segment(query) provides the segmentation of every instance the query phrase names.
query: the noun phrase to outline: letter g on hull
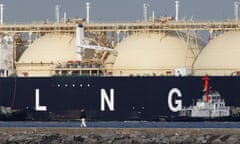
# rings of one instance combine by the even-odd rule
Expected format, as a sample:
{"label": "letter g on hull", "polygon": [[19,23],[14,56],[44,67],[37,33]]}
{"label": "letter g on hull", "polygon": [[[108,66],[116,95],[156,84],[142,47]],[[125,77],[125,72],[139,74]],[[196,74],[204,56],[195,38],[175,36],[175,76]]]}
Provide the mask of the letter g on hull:
{"label": "letter g on hull", "polygon": [[173,96],[176,96],[180,98],[182,97],[182,95],[181,91],[177,88],[173,88],[169,91],[168,96],[168,105],[169,109],[173,112],[177,112],[182,110],[182,100],[178,99],[179,100],[174,100],[173,102]]}

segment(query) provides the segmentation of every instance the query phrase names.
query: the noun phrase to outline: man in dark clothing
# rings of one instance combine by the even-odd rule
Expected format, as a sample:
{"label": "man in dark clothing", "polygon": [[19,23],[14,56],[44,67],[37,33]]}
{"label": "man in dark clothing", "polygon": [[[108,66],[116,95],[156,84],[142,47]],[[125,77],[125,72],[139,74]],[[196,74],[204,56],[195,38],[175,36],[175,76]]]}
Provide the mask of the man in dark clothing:
{"label": "man in dark clothing", "polygon": [[84,109],[81,109],[80,114],[81,123],[80,127],[87,127],[86,122],[86,114]]}

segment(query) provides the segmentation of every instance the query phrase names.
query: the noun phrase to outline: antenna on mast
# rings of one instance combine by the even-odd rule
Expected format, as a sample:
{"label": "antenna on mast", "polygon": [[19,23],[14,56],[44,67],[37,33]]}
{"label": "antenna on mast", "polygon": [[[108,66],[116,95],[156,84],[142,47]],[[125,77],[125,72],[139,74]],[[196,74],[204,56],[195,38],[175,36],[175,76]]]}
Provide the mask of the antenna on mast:
{"label": "antenna on mast", "polygon": [[61,6],[57,4],[55,7],[55,14],[56,22],[59,23],[60,21],[60,10]]}
{"label": "antenna on mast", "polygon": [[175,19],[177,22],[179,19],[179,0],[176,0],[175,3],[176,14]]}
{"label": "antenna on mast", "polygon": [[86,7],[87,13],[86,20],[88,24],[90,20],[90,5],[91,3],[90,2],[86,2]]}
{"label": "antenna on mast", "polygon": [[143,6],[143,13],[145,22],[147,22],[147,9],[150,5],[148,3],[144,3]]}

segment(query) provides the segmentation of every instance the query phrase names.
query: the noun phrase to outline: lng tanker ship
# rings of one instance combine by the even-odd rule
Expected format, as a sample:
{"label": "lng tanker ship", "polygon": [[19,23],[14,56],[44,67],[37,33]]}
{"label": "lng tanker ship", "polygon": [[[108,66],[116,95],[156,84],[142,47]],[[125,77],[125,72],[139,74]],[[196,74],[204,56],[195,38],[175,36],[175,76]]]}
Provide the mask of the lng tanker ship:
{"label": "lng tanker ship", "polygon": [[[10,35],[5,34],[1,35],[0,60],[0,120],[76,120],[80,118],[80,110],[85,108],[87,119],[97,121],[160,120],[168,120],[172,121],[179,120],[189,121],[198,120],[238,121],[240,116],[240,99],[238,91],[240,84],[239,74],[240,66],[239,31],[229,31],[232,26],[231,22],[223,24],[213,28],[226,28],[227,31],[211,31],[208,44],[203,43],[197,36],[195,31],[176,31],[175,28],[182,27],[196,28],[197,23],[175,22],[173,17],[164,17],[164,18],[146,23],[148,27],[140,27],[146,24],[140,23],[138,28],[144,28],[144,31],[138,31],[129,25],[126,30],[120,27],[117,39],[113,33],[110,42],[108,38],[110,34],[106,32],[91,33],[83,28],[88,22],[76,20],[75,33],[59,32],[54,29],[52,33],[40,33],[25,51],[18,48],[16,53],[13,46],[17,40]],[[175,26],[172,30],[166,30],[156,29],[156,25],[163,29],[169,26]],[[101,28],[107,29],[109,25]],[[127,31],[132,29],[136,31]]]}
{"label": "lng tanker ship", "polygon": [[[206,75],[199,74],[193,75],[193,71],[187,67],[193,63],[201,65],[199,61],[202,57],[206,59],[205,55],[200,55],[209,49],[207,45],[200,53],[198,48],[200,43],[186,43],[186,39],[179,39],[177,33],[169,33],[163,37],[161,34],[148,34],[140,33],[129,36],[129,38],[122,41],[115,49],[88,44],[83,41],[84,37],[84,28],[82,24],[76,25],[76,45],[72,46],[72,36],[52,34],[44,36],[31,45],[22,55],[16,65],[16,72],[17,76],[5,76],[10,72],[2,71],[3,76],[0,80],[0,100],[2,120],[74,120],[79,119],[80,113],[80,109],[85,109],[89,120],[104,121],[155,120],[191,120],[191,115],[182,116],[186,108],[194,104],[197,99],[201,98],[203,91],[203,84],[202,77]],[[192,118],[192,120],[226,120],[224,121],[238,120],[240,111],[239,105],[240,100],[238,94],[238,89],[240,82],[237,69],[229,68],[222,66],[222,70],[212,68],[207,70],[194,68],[194,73],[204,73],[209,74],[209,86],[219,91],[227,106],[229,106],[229,115],[226,117],[220,114],[216,117],[212,118],[205,115],[201,118]],[[97,50],[101,54],[107,57],[102,60],[95,58],[88,60],[84,59]],[[77,55],[77,60],[61,62],[61,59],[69,59],[69,55]],[[222,37],[231,34],[240,34],[237,32],[223,34]],[[227,76],[220,76],[220,72],[230,74]],[[57,62],[51,61],[50,63],[48,59],[57,59]],[[191,55],[198,54],[197,60]],[[216,63],[217,66],[229,63]],[[77,50],[71,51],[72,47],[77,47]],[[4,44],[11,49],[8,45],[11,41]],[[44,47],[47,42],[50,47]],[[207,65],[213,64],[210,60]],[[179,68],[179,65],[187,66]],[[212,76],[212,72],[218,75]],[[220,54],[212,52],[213,55]],[[217,109],[210,107],[213,111]],[[231,66],[238,63],[231,63]],[[190,46],[191,52],[188,54]],[[236,58],[233,54],[231,58]],[[161,42],[158,38],[162,38]],[[55,49],[59,50],[55,53]],[[184,47],[188,44],[189,47]]]}

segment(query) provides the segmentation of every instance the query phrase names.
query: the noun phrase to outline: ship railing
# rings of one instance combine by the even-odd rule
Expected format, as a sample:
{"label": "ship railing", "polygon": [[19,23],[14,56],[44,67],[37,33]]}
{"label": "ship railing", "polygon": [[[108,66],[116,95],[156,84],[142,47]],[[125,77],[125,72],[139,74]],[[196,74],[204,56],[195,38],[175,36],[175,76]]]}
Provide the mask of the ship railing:
{"label": "ship railing", "polygon": [[99,76],[103,75],[104,71],[106,71],[102,63],[102,61],[86,60],[82,61],[68,61],[63,63],[59,63],[55,65],[53,69],[56,75],[66,75],[77,76],[79,75],[84,76],[82,75],[91,76]]}
{"label": "ship railing", "polygon": [[64,70],[69,69],[102,69],[103,67],[103,65],[101,61],[97,61],[89,60],[90,61],[84,60],[86,61],[70,61],[62,63],[59,63],[55,65],[55,69],[66,69]]}

